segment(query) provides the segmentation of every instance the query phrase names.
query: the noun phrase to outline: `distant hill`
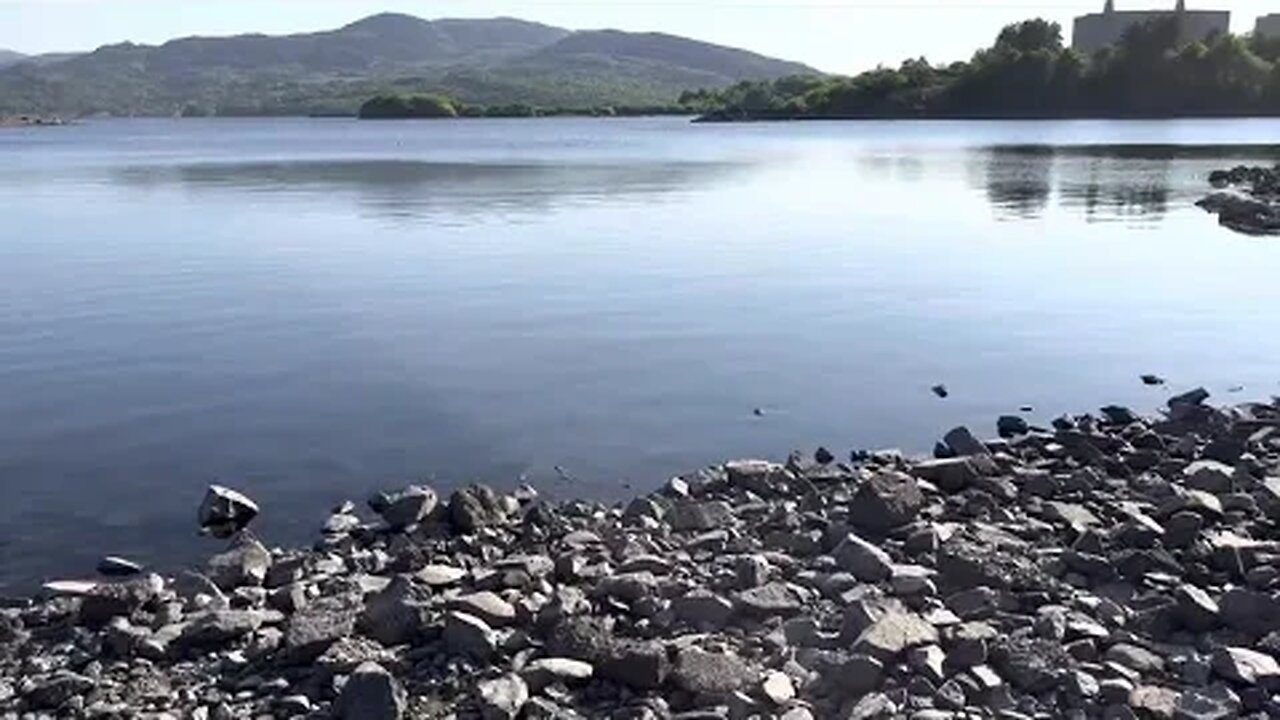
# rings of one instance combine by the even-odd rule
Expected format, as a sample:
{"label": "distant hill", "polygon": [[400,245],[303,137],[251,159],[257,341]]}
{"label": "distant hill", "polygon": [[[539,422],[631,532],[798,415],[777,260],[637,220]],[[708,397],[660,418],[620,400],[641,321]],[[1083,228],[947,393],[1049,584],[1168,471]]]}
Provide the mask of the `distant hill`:
{"label": "distant hill", "polygon": [[27,57],[24,54],[4,49],[0,49],[0,68],[20,61]]}
{"label": "distant hill", "polygon": [[379,14],[331,31],[283,36],[190,37],[151,47],[127,43],[105,46],[90,53],[6,64],[0,68],[0,112],[29,112],[74,115],[105,113],[116,115],[353,113],[370,96],[386,92],[435,92],[472,104],[524,103],[543,107],[672,104],[684,89],[726,86],[738,81],[817,73],[811,67],[671,35],[629,33],[609,30],[577,32],[511,18],[430,21],[403,14]]}

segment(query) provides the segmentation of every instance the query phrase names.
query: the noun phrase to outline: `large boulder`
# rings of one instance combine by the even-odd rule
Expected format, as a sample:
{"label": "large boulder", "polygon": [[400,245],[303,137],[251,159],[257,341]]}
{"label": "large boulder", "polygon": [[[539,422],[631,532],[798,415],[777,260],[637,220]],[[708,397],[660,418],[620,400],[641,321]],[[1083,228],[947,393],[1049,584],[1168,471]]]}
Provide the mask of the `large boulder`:
{"label": "large boulder", "polygon": [[237,491],[218,485],[210,485],[198,511],[198,524],[204,532],[221,539],[227,539],[245,529],[260,512],[259,506],[247,496]]}
{"label": "large boulder", "polygon": [[402,530],[423,522],[433,514],[439,505],[438,495],[429,486],[415,485],[393,494],[384,494],[376,496],[370,501],[371,508],[378,513],[392,530]]}
{"label": "large boulder", "polygon": [[881,472],[860,486],[849,506],[849,521],[854,527],[875,533],[882,533],[913,522],[925,504],[925,499],[915,478],[899,472]]}

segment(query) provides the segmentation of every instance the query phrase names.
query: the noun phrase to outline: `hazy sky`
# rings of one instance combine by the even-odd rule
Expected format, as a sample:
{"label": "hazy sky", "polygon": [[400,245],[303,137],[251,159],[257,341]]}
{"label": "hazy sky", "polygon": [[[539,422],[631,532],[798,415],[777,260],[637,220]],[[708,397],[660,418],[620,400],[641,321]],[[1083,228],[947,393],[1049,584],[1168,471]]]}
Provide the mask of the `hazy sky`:
{"label": "hazy sky", "polygon": [[[87,49],[124,40],[152,44],[180,36],[263,32],[273,34],[334,28],[378,11],[399,11],[427,18],[513,16],[578,29],[603,28],[664,31],[802,61],[831,72],[849,72],[923,55],[936,62],[967,58],[1008,22],[1038,16],[1060,20],[1069,31],[1072,16],[1101,9],[1101,0],[463,0],[0,0],[0,47],[31,53]],[[1258,15],[1280,11],[1278,0],[1191,0],[1190,7],[1231,9],[1236,32],[1251,30]],[[1117,0],[1118,9],[1171,6],[1175,0]]]}

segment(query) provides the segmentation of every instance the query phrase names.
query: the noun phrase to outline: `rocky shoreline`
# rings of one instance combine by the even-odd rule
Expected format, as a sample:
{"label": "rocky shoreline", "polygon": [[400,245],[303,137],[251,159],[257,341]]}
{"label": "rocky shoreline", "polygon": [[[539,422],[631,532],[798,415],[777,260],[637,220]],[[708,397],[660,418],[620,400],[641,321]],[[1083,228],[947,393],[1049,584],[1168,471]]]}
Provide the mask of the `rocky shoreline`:
{"label": "rocky shoreline", "polygon": [[544,503],[528,487],[510,495],[473,485],[444,498],[422,486],[371,498],[363,517],[351,502],[335,510],[311,549],[268,549],[250,534],[258,506],[236,491],[211,487],[198,515],[202,529],[230,544],[199,570],[162,578],[119,558],[105,558],[98,581],[50,583],[41,597],[8,602],[0,612],[0,718],[342,718],[604,718],[634,720],[740,718],[1205,718],[1280,717],[1280,402],[1217,408],[1198,390],[1174,397],[1161,417],[1144,418],[1120,406],[1034,428],[1016,416],[998,420],[999,439],[981,440],[964,427],[948,432],[931,459],[910,459],[893,452],[855,453],[845,462],[824,449],[785,462],[738,461],[673,479],[662,490],[617,507],[584,502]]}
{"label": "rocky shoreline", "polygon": [[1197,203],[1199,207],[1218,216],[1220,224],[1237,232],[1253,235],[1280,235],[1280,166],[1273,168],[1239,166],[1230,170],[1219,170],[1210,174],[1209,183],[1218,190]]}

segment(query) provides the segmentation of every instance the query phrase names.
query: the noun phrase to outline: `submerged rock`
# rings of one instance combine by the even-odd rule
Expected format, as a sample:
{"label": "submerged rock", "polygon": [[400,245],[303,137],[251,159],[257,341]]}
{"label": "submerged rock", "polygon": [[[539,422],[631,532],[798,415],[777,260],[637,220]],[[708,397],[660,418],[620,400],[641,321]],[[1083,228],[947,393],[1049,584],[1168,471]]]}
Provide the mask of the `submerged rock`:
{"label": "submerged rock", "polygon": [[260,512],[259,506],[244,494],[219,485],[212,485],[208,489],[198,511],[198,522],[202,530],[216,538],[227,539],[244,530]]}

